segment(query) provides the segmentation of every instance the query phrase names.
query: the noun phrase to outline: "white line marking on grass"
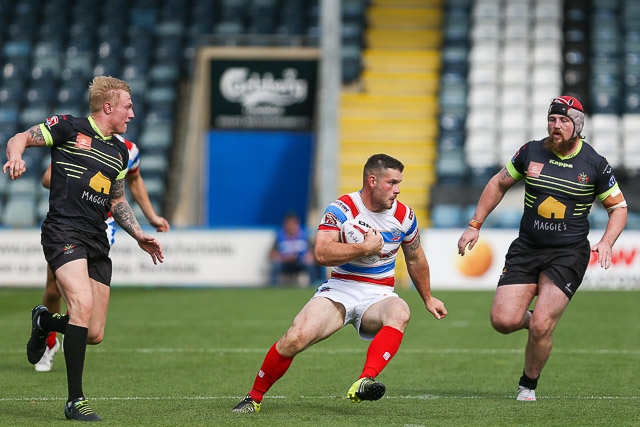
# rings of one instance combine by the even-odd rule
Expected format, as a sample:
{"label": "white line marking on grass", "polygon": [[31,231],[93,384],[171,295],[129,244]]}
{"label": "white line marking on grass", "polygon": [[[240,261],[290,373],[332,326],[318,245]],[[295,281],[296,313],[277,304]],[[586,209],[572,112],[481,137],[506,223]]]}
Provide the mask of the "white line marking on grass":
{"label": "white line marking on grass", "polygon": [[[164,353],[171,354],[212,353],[251,354],[259,353],[264,354],[268,350],[264,348],[146,348],[106,348],[102,346],[99,348],[88,346],[89,351],[97,353],[122,353],[145,354],[160,354]],[[476,349],[472,348],[450,349],[401,349],[400,352],[412,354],[520,354],[524,352],[524,349]],[[554,348],[553,353],[584,355],[640,355],[640,349],[558,349]],[[361,348],[357,349],[353,348],[333,349],[311,348],[305,351],[308,352],[326,354],[359,354],[367,350]],[[9,354],[24,353],[24,349],[0,349],[0,354]]]}
{"label": "white line marking on grass", "polygon": [[[89,400],[106,401],[160,401],[203,400],[211,401],[218,400],[235,400],[244,398],[244,396],[134,396],[112,397],[89,397]],[[514,396],[450,396],[430,395],[425,395],[385,396],[381,399],[398,400],[434,400],[438,399],[455,400],[479,400],[496,399],[515,400]],[[538,400],[626,400],[633,401],[640,400],[640,396],[572,396],[538,396]],[[0,398],[0,402],[6,402],[11,401],[18,402],[23,401],[27,402],[32,401],[65,401],[67,398],[59,397],[10,397],[5,398]],[[348,400],[343,396],[308,396],[287,397],[285,396],[265,396],[266,400],[289,399],[311,399],[315,400],[322,399],[332,400],[341,399]]]}

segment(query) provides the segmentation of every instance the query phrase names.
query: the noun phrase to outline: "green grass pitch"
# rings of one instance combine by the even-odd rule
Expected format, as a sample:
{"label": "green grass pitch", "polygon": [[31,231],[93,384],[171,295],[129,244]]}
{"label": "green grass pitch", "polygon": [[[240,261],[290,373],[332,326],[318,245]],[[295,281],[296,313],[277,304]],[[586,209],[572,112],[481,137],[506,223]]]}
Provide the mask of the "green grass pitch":
{"label": "green grass pitch", "polygon": [[[314,290],[293,288],[231,289],[129,289],[115,287],[112,292],[105,342],[88,348],[84,379],[84,390],[95,412],[110,426],[246,426],[639,426],[640,421],[640,291],[578,291],[555,332],[553,352],[539,382],[537,402],[515,402],[515,392],[522,369],[525,332],[504,336],[491,329],[488,318],[493,292],[434,292],[447,305],[449,316],[438,322],[422,307],[420,297],[412,290],[398,291],[411,305],[412,317],[400,350],[378,379],[387,385],[387,394],[380,401],[352,404],[345,393],[361,371],[367,346],[350,326],[299,355],[287,373],[266,396],[259,414],[230,414],[231,408],[247,393],[268,348],[281,336]],[[37,373],[27,361],[24,350],[30,329],[30,309],[41,300],[41,290],[0,289],[0,426],[44,426],[67,425],[62,408],[67,393],[64,355],[57,354],[51,373]]]}

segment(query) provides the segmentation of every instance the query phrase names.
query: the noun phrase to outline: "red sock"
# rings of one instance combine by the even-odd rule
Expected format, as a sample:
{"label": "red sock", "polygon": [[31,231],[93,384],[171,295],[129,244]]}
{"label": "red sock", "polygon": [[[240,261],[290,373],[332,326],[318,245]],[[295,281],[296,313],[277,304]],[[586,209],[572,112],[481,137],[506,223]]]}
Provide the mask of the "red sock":
{"label": "red sock", "polygon": [[383,326],[375,336],[368,348],[365,364],[362,372],[359,378],[368,377],[375,378],[386,366],[399,349],[403,336],[403,332],[388,326]]}
{"label": "red sock", "polygon": [[250,397],[257,402],[260,403],[265,393],[271,388],[273,384],[285,374],[292,362],[293,358],[283,357],[276,349],[276,344],[274,343],[267,353],[260,369],[255,379],[253,387],[249,393]]}
{"label": "red sock", "polygon": [[50,349],[52,349],[55,345],[57,337],[57,333],[54,331],[53,331],[49,333],[47,337],[47,347]]}

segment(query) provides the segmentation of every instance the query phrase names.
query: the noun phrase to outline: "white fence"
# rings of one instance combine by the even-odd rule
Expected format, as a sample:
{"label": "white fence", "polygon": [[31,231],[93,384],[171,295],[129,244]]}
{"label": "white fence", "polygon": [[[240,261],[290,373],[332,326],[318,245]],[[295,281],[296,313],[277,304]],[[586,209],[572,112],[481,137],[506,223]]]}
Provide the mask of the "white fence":
{"label": "white fence", "polygon": [[[114,267],[113,286],[262,286],[267,284],[269,267],[267,255],[275,236],[273,230],[173,230],[166,234],[152,232],[164,244],[165,262],[156,266],[148,255],[139,248],[134,240],[119,229],[116,243],[111,252]],[[444,289],[475,290],[494,289],[503,265],[505,254],[510,243],[517,236],[517,230],[482,229],[479,244],[462,258],[457,253],[457,242],[462,230],[427,229],[422,231],[422,242],[431,267],[432,284],[433,290]],[[45,263],[40,244],[40,231],[34,230],[0,230],[0,287],[43,287],[45,279]],[[604,270],[592,259],[581,289],[640,289],[640,231],[624,231],[614,248],[612,268]],[[594,230],[591,235],[593,243],[600,238],[602,230]]]}

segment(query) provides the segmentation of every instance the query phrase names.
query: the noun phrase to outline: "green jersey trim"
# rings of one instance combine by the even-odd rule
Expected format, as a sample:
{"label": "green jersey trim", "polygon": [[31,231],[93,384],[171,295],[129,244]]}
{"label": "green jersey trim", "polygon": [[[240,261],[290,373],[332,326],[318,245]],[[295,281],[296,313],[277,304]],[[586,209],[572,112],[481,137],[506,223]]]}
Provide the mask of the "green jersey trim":
{"label": "green jersey trim", "polygon": [[513,165],[512,161],[510,159],[505,165],[505,167],[508,172],[511,176],[512,178],[518,181],[522,180],[525,176],[517,171]]}

